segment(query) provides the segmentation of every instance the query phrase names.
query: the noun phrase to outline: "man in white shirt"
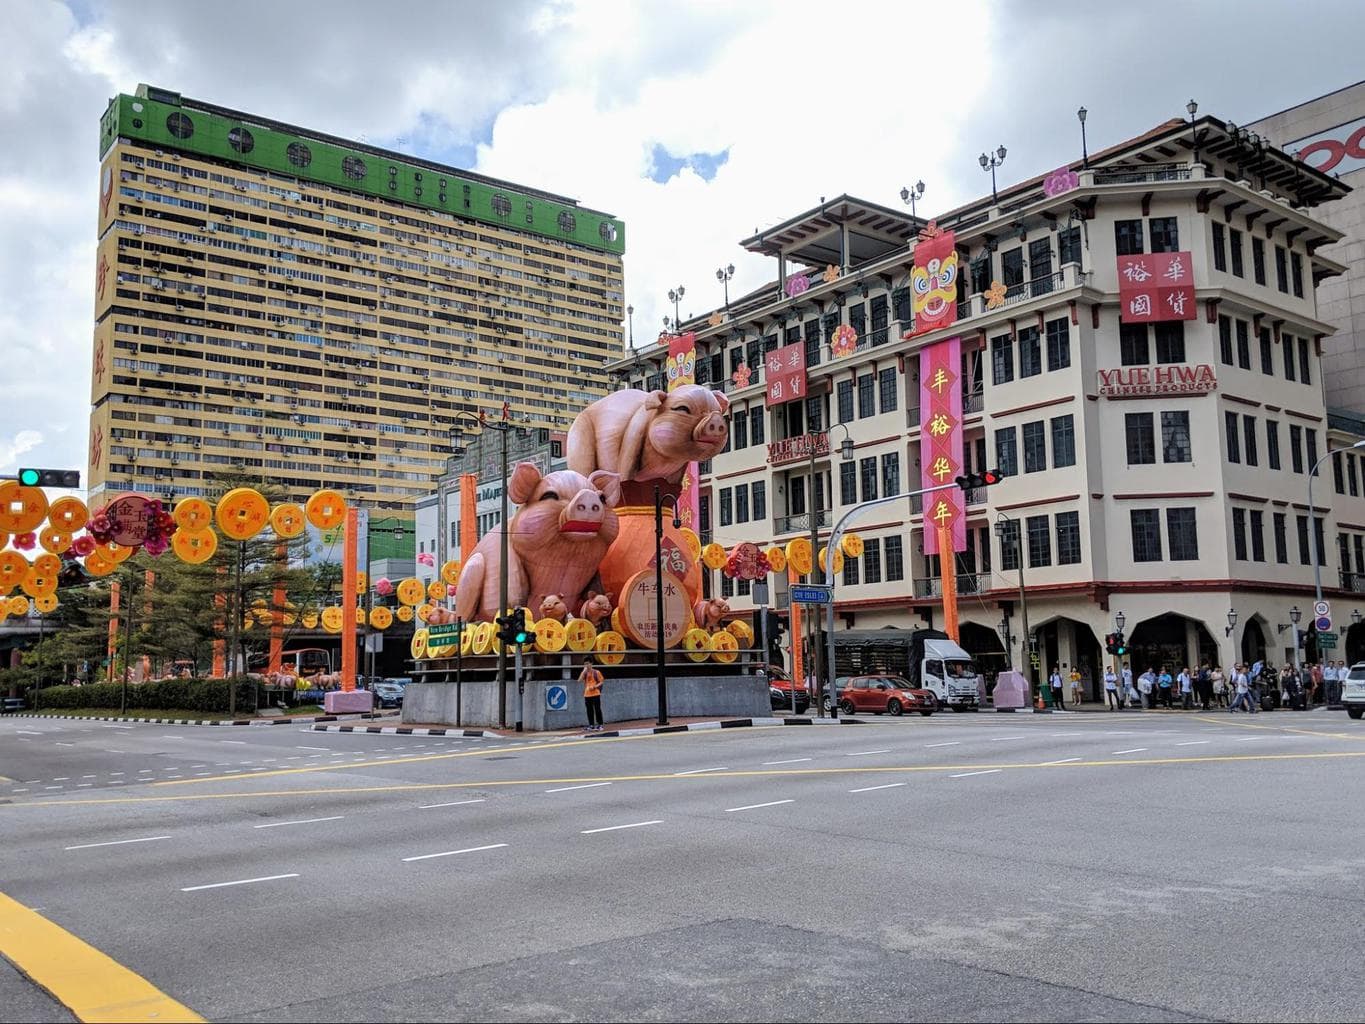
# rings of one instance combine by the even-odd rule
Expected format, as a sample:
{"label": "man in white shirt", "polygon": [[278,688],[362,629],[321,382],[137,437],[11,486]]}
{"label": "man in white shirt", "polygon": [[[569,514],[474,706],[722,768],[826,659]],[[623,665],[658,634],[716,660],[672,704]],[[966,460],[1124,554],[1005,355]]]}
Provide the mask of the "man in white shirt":
{"label": "man in white shirt", "polygon": [[1105,668],[1104,681],[1106,696],[1110,709],[1117,711],[1122,709],[1122,703],[1118,694],[1118,677],[1112,668]]}
{"label": "man in white shirt", "polygon": [[1132,670],[1129,663],[1124,662],[1121,673],[1122,681],[1122,689],[1120,705],[1121,709],[1126,705],[1137,706],[1137,692],[1134,687]]}
{"label": "man in white shirt", "polygon": [[1230,713],[1236,710],[1239,705],[1245,705],[1244,710],[1250,713],[1256,713],[1257,709],[1251,699],[1250,683],[1245,664],[1239,664],[1235,667],[1233,679],[1234,698],[1229,708]]}
{"label": "man in white shirt", "polygon": [[1338,671],[1334,662],[1328,660],[1323,663],[1322,675],[1324,696],[1326,703],[1330,705],[1338,702],[1336,698],[1337,689]]}
{"label": "man in white shirt", "polygon": [[1063,678],[1056,665],[1054,665],[1049,681],[1053,702],[1054,709],[1065,710],[1063,684]]}
{"label": "man in white shirt", "polygon": [[1179,691],[1181,695],[1182,704],[1182,708],[1186,710],[1192,709],[1193,691],[1192,678],[1188,666],[1182,668],[1178,678]]}

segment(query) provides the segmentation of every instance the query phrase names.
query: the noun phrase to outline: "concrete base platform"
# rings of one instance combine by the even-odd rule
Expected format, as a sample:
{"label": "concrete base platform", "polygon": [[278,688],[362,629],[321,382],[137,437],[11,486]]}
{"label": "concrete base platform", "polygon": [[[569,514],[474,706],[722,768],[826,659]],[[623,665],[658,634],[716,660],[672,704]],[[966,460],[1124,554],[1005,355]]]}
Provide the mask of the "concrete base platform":
{"label": "concrete base platform", "polygon": [[[668,709],[671,716],[755,717],[772,715],[768,688],[765,679],[752,675],[728,676],[680,676],[668,678]],[[499,727],[497,682],[472,681],[461,683],[410,683],[405,689],[401,720],[405,723],[437,723],[467,727]],[[527,732],[579,728],[587,724],[581,685],[575,682],[528,681],[520,701],[516,684],[509,680],[506,721],[511,725],[521,720]],[[656,677],[639,678],[610,678],[603,684],[602,712],[606,723],[652,718],[658,710]]]}

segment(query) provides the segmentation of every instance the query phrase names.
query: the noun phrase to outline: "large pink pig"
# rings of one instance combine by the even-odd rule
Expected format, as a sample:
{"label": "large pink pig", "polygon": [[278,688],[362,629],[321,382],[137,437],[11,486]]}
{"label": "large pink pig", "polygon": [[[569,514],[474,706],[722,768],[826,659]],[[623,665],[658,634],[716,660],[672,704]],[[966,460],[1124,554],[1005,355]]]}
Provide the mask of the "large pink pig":
{"label": "large pink pig", "polygon": [[725,418],[730,402],[724,394],[692,383],[670,392],[631,389],[614,392],[588,406],[576,417],[568,435],[568,468],[585,475],[601,469],[618,474],[623,481],[661,480],[677,484],[687,464],[712,458],[724,447],[728,437],[728,425]]}
{"label": "large pink pig", "polygon": [[[508,482],[508,499],[521,506],[509,523],[508,605],[539,608],[549,594],[560,595],[573,606],[577,604],[618,532],[619,522],[613,509],[620,501],[620,479],[614,472],[598,471],[585,475],[568,469],[543,476],[533,463],[518,463]],[[489,532],[465,561],[456,589],[456,614],[466,621],[492,620],[498,613],[500,544],[499,530]]]}

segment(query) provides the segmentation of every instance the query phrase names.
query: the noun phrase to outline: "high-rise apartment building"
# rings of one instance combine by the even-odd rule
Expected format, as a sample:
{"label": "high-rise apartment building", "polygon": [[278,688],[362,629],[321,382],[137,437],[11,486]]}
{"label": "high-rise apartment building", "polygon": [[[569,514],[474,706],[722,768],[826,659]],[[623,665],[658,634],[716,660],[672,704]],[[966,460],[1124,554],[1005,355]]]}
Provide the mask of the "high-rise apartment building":
{"label": "high-rise apartment building", "polygon": [[446,465],[452,432],[477,431],[479,417],[509,415],[531,427],[565,429],[576,411],[606,391],[605,359],[619,355],[624,227],[621,221],[567,198],[142,86],[111,101],[102,119],[89,462],[91,498],[133,490],[170,499],[204,493],[213,472],[237,464],[303,497],[321,487],[335,487],[370,507],[408,515]]}

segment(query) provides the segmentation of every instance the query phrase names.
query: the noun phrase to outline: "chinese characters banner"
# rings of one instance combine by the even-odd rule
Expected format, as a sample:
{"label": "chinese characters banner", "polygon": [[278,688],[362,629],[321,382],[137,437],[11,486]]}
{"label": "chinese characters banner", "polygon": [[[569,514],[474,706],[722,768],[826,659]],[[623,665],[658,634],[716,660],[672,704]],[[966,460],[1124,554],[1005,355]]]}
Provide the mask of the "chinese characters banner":
{"label": "chinese characters banner", "polygon": [[[963,441],[960,373],[961,365],[961,342],[958,336],[920,349],[921,486],[926,488],[951,483],[963,472]],[[954,551],[964,551],[966,547],[966,528],[963,491],[954,488],[924,495],[923,533],[924,553],[930,555],[939,554],[939,528],[946,525],[949,529]]]}
{"label": "chinese characters banner", "polygon": [[1196,319],[1196,304],[1190,251],[1182,252],[1123,255],[1118,257],[1118,271],[1121,323],[1137,323]]}
{"label": "chinese characters banner", "polygon": [[806,367],[804,343],[797,343],[769,351],[765,358],[766,386],[766,401],[768,405],[779,404],[806,397]]}
{"label": "chinese characters banner", "polygon": [[[667,390],[671,392],[683,386],[695,383],[696,335],[692,331],[669,338],[666,370]],[[699,473],[698,462],[689,462],[684,470],[676,503],[679,518],[689,529],[698,530],[699,516]]]}

